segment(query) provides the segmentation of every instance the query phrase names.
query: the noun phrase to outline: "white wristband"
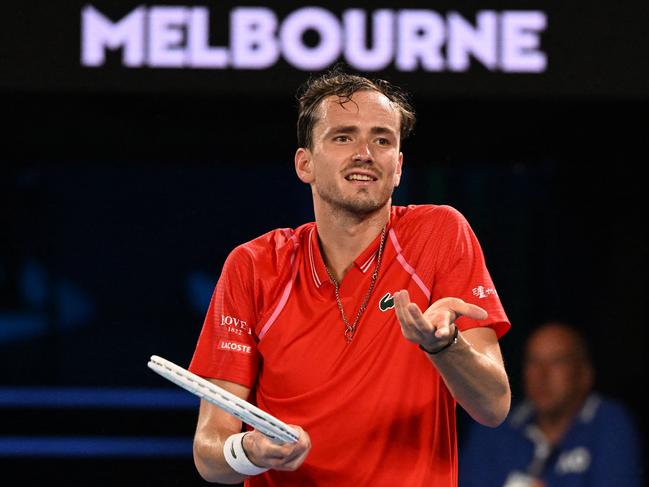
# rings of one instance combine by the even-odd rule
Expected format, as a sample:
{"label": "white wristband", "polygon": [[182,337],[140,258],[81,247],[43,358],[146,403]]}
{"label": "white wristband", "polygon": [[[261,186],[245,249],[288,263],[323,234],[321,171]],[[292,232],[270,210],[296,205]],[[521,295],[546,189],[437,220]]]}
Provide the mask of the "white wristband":
{"label": "white wristband", "polygon": [[242,444],[243,436],[247,433],[244,432],[232,435],[227,438],[224,444],[223,450],[224,456],[226,461],[233,470],[243,475],[252,476],[263,473],[269,470],[269,468],[258,467],[250,461],[245,452]]}

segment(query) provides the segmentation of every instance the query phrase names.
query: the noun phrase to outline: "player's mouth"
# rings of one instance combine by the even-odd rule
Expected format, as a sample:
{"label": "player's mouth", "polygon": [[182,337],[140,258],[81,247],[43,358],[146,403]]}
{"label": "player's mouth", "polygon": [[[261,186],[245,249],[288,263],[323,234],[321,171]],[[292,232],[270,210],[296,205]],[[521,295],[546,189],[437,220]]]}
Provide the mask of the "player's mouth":
{"label": "player's mouth", "polygon": [[350,182],[357,185],[367,185],[373,182],[378,180],[378,178],[372,174],[359,172],[354,172],[345,176],[345,179]]}

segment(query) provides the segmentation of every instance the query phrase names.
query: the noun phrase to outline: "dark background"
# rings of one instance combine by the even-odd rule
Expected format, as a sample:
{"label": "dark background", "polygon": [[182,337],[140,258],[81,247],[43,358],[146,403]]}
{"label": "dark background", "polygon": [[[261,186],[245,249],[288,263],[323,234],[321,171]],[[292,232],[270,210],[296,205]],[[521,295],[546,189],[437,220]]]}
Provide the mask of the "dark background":
{"label": "dark background", "polygon": [[[31,24],[9,24],[11,52],[0,85],[0,104],[4,119],[0,160],[0,438],[2,471],[18,473],[25,485],[51,482],[178,485],[202,484],[194,470],[189,448],[196,418],[195,402],[146,368],[148,357],[155,353],[184,366],[189,363],[211,293],[226,255],[235,245],[276,227],[294,227],[313,218],[309,190],[296,179],[291,165],[295,148],[295,89],[309,74],[281,70],[263,86],[263,74],[254,73],[259,89],[239,93],[224,82],[194,90],[184,84],[195,72],[128,72],[113,65],[104,69],[111,80],[123,79],[123,85],[102,82],[97,73],[79,74],[67,53],[43,51],[40,67],[17,32],[34,34],[47,18],[57,12],[63,38],[77,31],[74,22],[50,5],[46,11],[31,7],[16,12],[16,19],[32,18]],[[618,12],[607,21],[608,6],[599,3],[589,12],[552,11],[558,19],[586,18],[588,25],[608,25],[581,64],[569,68],[592,82],[580,93],[576,80],[551,68],[547,84],[532,76],[511,78],[474,69],[465,75],[395,77],[411,90],[419,119],[414,136],[404,143],[404,178],[394,202],[450,204],[467,216],[483,246],[488,265],[513,327],[501,342],[516,399],[521,399],[520,374],[522,344],[532,327],[547,319],[567,319],[583,329],[590,340],[598,372],[598,389],[628,404],[646,438],[645,351],[647,319],[646,149],[649,96],[646,62],[649,47],[637,44],[634,12]],[[66,438],[150,443],[138,453],[63,454],[55,448],[17,452],[15,445]],[[588,41],[573,30],[551,32],[559,46]],[[87,398],[144,393],[136,405]],[[549,44],[549,58],[564,67],[570,64]],[[177,394],[169,406],[161,407],[155,393]],[[177,438],[180,446],[167,452],[154,446]],[[62,399],[74,391],[83,400]]]}

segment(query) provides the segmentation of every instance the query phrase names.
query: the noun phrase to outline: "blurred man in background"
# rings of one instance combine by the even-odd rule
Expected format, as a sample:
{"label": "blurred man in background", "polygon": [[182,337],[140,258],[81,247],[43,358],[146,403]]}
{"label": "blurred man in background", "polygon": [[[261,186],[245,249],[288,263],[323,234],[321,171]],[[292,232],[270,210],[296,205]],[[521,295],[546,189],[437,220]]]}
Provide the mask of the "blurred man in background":
{"label": "blurred man in background", "polygon": [[563,323],[550,322],[539,327],[529,338],[526,345],[524,367],[524,380],[525,400],[512,411],[507,421],[497,429],[490,430],[473,423],[467,433],[466,442],[460,450],[460,487],[507,487],[640,486],[642,477],[640,447],[633,422],[624,407],[593,392],[595,374],[585,340],[575,328]]}

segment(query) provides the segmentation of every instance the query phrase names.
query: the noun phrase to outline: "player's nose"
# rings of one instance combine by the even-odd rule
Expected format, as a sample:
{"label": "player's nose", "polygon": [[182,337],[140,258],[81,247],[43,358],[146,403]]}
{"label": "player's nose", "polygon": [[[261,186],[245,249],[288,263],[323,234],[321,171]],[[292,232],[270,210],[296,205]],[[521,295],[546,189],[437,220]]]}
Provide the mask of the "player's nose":
{"label": "player's nose", "polygon": [[356,144],[353,159],[356,161],[368,162],[372,162],[373,159],[369,144],[367,141],[361,140]]}

